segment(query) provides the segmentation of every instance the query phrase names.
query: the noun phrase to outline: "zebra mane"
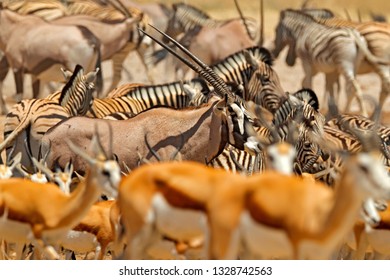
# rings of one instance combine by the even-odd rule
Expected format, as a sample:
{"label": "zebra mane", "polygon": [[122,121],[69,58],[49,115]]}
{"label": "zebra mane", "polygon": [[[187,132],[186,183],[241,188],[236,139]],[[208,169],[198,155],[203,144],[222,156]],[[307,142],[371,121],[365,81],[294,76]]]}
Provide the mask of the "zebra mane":
{"label": "zebra mane", "polygon": [[318,112],[319,110],[319,101],[317,96],[313,90],[309,89],[302,89],[293,94],[293,95],[306,103],[310,105]]}
{"label": "zebra mane", "polygon": [[217,67],[222,64],[231,60],[234,60],[236,63],[241,64],[247,64],[247,63],[244,52],[245,54],[246,50],[251,55],[252,55],[255,60],[259,60],[270,66],[273,66],[274,58],[270,51],[266,48],[257,46],[253,46],[239,51],[228,56],[222,61],[214,64],[211,66],[212,68]]}
{"label": "zebra mane", "polygon": [[77,64],[74,70],[72,75],[67,82],[63,88],[59,99],[59,104],[63,107],[66,105],[70,98],[70,94],[72,93],[72,90],[71,90],[73,86],[83,75],[83,68],[81,65]]}
{"label": "zebra mane", "polygon": [[302,13],[303,12],[315,18],[323,19],[334,18],[335,16],[335,15],[331,10],[323,8],[305,8],[307,9],[302,9]]}
{"label": "zebra mane", "polygon": [[192,23],[200,26],[215,27],[219,25],[219,21],[211,18],[210,16],[203,11],[191,5],[183,3],[176,3],[178,4],[173,4],[173,8],[175,12],[175,16],[179,22],[183,23],[186,22],[190,22]]}
{"label": "zebra mane", "polygon": [[300,19],[305,21],[306,22],[311,22],[318,23],[316,19],[311,15],[306,13],[302,10],[286,9],[282,11],[281,12],[281,18],[286,18],[284,17],[289,16],[295,18],[300,18]]}

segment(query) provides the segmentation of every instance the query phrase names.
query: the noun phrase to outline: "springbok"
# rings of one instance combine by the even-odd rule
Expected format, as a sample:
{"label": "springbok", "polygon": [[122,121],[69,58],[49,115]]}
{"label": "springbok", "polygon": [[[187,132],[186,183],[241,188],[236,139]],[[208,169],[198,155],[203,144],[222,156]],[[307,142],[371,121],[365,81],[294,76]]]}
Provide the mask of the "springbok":
{"label": "springbok", "polygon": [[235,259],[240,256],[245,257],[315,259],[328,259],[353,227],[364,199],[371,196],[388,199],[390,192],[390,183],[386,170],[378,159],[377,146],[371,142],[377,136],[373,134],[363,152],[349,156],[347,166],[340,178],[335,191],[311,178],[303,178],[270,171],[262,174],[246,177],[211,168],[192,162],[174,162],[145,165],[135,170],[122,180],[119,187],[118,202],[125,230],[122,239],[126,240],[127,245],[124,254],[125,259],[139,259],[145,257],[144,251],[163,234],[176,240],[185,241],[202,238],[204,248],[203,257],[210,259]]}
{"label": "springbok", "polygon": [[85,178],[70,195],[64,194],[55,184],[41,184],[18,178],[7,179],[0,182],[0,215],[2,216],[0,225],[0,237],[10,242],[16,241],[17,242],[24,241],[31,239],[38,248],[43,248],[45,253],[48,253],[50,258],[58,258],[58,254],[49,245],[54,245],[83,219],[91,207],[103,192],[115,197],[117,193],[117,187],[121,179],[120,170],[118,164],[114,161],[107,160],[95,135],[91,144],[92,156],[70,142],[68,142],[71,149],[80,154],[88,163],[90,167]]}

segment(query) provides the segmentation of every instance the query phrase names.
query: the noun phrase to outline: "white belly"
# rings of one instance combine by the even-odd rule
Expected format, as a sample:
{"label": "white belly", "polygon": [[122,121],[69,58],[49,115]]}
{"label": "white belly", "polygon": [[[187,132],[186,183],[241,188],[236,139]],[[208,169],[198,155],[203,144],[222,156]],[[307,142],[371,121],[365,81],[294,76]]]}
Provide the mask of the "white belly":
{"label": "white belly", "polygon": [[266,259],[291,259],[293,255],[293,249],[285,232],[281,230],[259,224],[255,222],[246,210],[241,216],[240,221],[240,234],[245,246],[245,250],[244,255],[249,255],[252,257]]}

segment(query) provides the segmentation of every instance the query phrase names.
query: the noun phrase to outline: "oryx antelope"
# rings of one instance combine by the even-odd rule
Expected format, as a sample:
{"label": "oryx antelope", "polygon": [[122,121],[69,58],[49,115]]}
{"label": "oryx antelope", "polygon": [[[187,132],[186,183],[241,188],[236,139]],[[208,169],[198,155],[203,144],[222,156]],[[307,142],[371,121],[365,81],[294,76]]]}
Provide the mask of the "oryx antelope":
{"label": "oryx antelope", "polygon": [[20,15],[4,8],[0,6],[0,21],[2,27],[0,31],[0,48],[4,53],[6,59],[10,67],[15,73],[15,80],[17,99],[21,99],[23,91],[23,74],[32,74],[35,88],[34,93],[35,99],[39,92],[39,81],[64,81],[59,67],[63,67],[69,70],[73,70],[78,63],[88,72],[96,68],[101,68],[100,63],[100,42],[89,30],[81,26],[66,26],[54,25],[36,16],[24,15]]}
{"label": "oryx antelope", "polygon": [[[184,37],[181,41],[192,53],[200,58],[204,62],[209,65],[219,62],[228,56],[243,49],[257,45],[257,41],[254,37],[253,33],[248,33],[246,25],[251,23],[255,28],[255,34],[258,31],[257,24],[253,19],[245,18],[237,18],[220,21],[211,18],[202,11],[191,5],[182,3],[172,5],[174,12],[171,17],[166,32],[168,35],[176,39],[178,34],[185,33]],[[184,73],[180,76],[175,78],[191,78],[190,74],[186,75],[188,69],[181,69]],[[236,38],[233,40],[230,38]],[[162,55],[160,51],[159,55]],[[179,65],[178,67],[183,68]]]}

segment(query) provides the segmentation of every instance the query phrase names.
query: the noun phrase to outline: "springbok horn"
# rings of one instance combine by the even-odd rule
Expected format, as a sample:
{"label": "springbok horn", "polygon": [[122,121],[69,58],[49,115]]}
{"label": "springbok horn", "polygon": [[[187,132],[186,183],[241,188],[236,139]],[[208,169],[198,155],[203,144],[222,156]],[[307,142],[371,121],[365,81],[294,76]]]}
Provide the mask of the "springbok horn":
{"label": "springbok horn", "polygon": [[11,170],[15,168],[15,166],[19,165],[21,161],[22,157],[22,153],[20,152],[18,152],[12,160],[12,164],[9,166]]}
{"label": "springbok horn", "polygon": [[209,66],[204,63],[190,52],[183,46],[178,42],[157,28],[149,24],[155,30],[169,40],[177,47],[187,55],[200,66],[196,66],[187,59],[177,54],[176,51],[171,48],[156,38],[148,34],[141,29],[138,30],[165,48],[171,53],[192,69],[199,74],[214,87],[216,93],[221,97],[228,94],[229,98],[234,98],[234,95],[232,94],[227,86],[220,76],[217,75]]}
{"label": "springbok horn", "polygon": [[34,157],[33,156],[32,160],[35,166],[40,170],[47,175],[50,180],[53,181],[54,177],[54,173],[48,168],[42,163],[44,162],[39,161]]}
{"label": "springbok horn", "polygon": [[10,160],[12,160],[13,155],[14,151],[15,153],[16,143],[14,143],[9,153],[6,158],[6,164],[8,165],[10,164]]}
{"label": "springbok horn", "polygon": [[[101,143],[99,135],[98,126],[99,125],[95,124],[95,134],[93,135],[97,137],[92,137],[93,145],[95,153],[98,159],[103,160],[105,160],[109,158],[103,147],[102,143]],[[109,129],[109,133],[111,133],[112,135],[112,133]],[[96,143],[94,142],[93,142],[95,138]],[[110,126],[109,127],[110,129]]]}
{"label": "springbok horn", "polygon": [[240,17],[242,21],[248,36],[249,36],[249,38],[253,41],[255,38],[250,34],[248,26],[245,19],[242,11],[239,5],[237,0],[234,0],[235,5]]}
{"label": "springbok horn", "polygon": [[[69,147],[72,151],[80,156],[88,162],[89,164],[94,165],[95,165],[97,161],[96,159],[92,157],[82,149],[74,144],[71,140],[66,139],[65,141],[66,141]],[[97,137],[95,134],[92,139],[93,144],[96,145],[97,143]]]}

